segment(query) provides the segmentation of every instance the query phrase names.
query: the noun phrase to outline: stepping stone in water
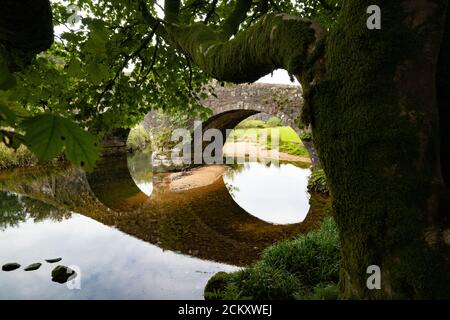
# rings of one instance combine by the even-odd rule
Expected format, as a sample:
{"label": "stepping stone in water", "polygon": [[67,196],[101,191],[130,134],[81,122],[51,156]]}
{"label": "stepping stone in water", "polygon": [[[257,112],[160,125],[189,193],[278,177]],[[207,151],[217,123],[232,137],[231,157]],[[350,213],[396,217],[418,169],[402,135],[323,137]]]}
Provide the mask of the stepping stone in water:
{"label": "stepping stone in water", "polygon": [[20,268],[20,264],[16,263],[8,263],[2,266],[2,268],[3,271],[12,271],[17,269]]}
{"label": "stepping stone in water", "polygon": [[42,264],[40,263],[34,263],[28,266],[23,270],[27,271],[32,271],[36,270],[40,268]]}
{"label": "stepping stone in water", "polygon": [[75,278],[77,273],[73,270],[65,266],[60,265],[58,266],[52,270],[52,281],[63,284],[61,283],[66,283],[69,279],[70,278]]}
{"label": "stepping stone in water", "polygon": [[45,261],[49,263],[54,263],[58,262],[62,260],[62,258],[57,258],[53,259],[46,259]]}

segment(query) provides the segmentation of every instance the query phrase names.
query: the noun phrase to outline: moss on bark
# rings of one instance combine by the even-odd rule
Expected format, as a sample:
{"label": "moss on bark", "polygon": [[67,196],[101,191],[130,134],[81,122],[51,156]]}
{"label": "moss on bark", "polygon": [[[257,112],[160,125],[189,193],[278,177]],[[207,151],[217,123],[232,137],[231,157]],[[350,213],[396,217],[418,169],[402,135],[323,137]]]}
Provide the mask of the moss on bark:
{"label": "moss on bark", "polygon": [[450,189],[450,112],[450,18],[449,7],[447,7],[447,11],[446,26],[439,58],[437,80],[439,110],[440,126],[440,142],[442,174],[448,189]]}
{"label": "moss on bark", "polygon": [[[333,199],[333,206],[340,233],[343,256],[341,267],[341,292],[343,298],[441,298],[450,296],[449,247],[443,236],[449,225],[445,217],[449,197],[444,193],[438,162],[438,140],[435,87],[434,83],[436,58],[440,43],[442,14],[446,1],[429,1],[420,9],[415,1],[375,1],[383,9],[382,30],[368,30],[366,26],[366,9],[373,1],[345,1],[337,27],[330,33],[326,47],[326,75],[310,92],[309,99],[315,144],[327,175]],[[370,290],[366,287],[367,267],[374,264],[380,266],[382,274],[382,290]]]}
{"label": "moss on bark", "polygon": [[170,34],[174,37],[175,41],[192,60],[199,67],[213,77],[222,81],[228,81],[236,83],[252,82],[278,68],[283,68],[296,75],[304,73],[310,55],[315,48],[316,40],[321,37],[323,32],[320,27],[308,20],[285,14],[269,15],[264,17],[253,26],[243,32],[237,34],[234,39],[228,40],[228,34],[211,28],[199,23],[185,27],[171,26]]}

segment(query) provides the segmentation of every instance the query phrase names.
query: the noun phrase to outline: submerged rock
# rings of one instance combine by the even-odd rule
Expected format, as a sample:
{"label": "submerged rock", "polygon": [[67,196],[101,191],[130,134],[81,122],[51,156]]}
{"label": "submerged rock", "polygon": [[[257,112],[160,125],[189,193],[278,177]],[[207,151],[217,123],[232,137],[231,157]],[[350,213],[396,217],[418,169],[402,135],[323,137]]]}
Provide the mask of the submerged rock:
{"label": "submerged rock", "polygon": [[54,282],[61,283],[65,283],[70,279],[68,278],[72,279],[76,277],[76,272],[68,267],[61,265],[58,266],[52,270],[52,281]]}
{"label": "submerged rock", "polygon": [[8,263],[2,266],[2,268],[3,271],[12,271],[17,269],[20,268],[20,264],[16,263]]}
{"label": "submerged rock", "polygon": [[58,257],[60,258],[50,259],[46,259],[45,261],[49,263],[54,263],[58,262],[62,260],[62,258]]}
{"label": "submerged rock", "polygon": [[32,264],[31,264],[24,269],[26,271],[32,271],[36,270],[40,268],[42,264],[40,263],[34,263]]}

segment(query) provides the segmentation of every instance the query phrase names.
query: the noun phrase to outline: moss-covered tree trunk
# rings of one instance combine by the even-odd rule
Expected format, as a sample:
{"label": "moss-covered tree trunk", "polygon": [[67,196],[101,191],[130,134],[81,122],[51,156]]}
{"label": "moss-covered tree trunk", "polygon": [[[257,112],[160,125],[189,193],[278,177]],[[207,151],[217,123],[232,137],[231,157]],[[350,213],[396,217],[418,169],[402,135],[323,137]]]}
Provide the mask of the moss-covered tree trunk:
{"label": "moss-covered tree trunk", "polygon": [[[447,56],[448,42],[442,47],[448,0],[345,0],[337,23],[323,41],[323,31],[316,24],[288,15],[267,16],[231,40],[222,34],[199,25],[169,30],[178,46],[199,66],[215,78],[236,83],[253,81],[276,68],[283,68],[296,75],[303,85],[306,102],[302,119],[312,123],[314,141],[328,178],[333,197],[333,206],[342,244],[341,285],[342,298],[450,298],[450,199],[448,190],[444,182],[441,161],[449,158],[439,150],[448,146],[444,121],[439,131],[439,113],[448,115],[448,63]],[[375,3],[382,9],[382,30],[367,29],[367,8]],[[381,268],[381,289],[369,290],[367,268],[375,264]],[[436,80],[439,79],[439,104]],[[439,55],[441,71],[437,74]]]}
{"label": "moss-covered tree trunk", "polygon": [[[436,68],[442,40],[447,2],[434,0],[372,1],[345,1],[338,26],[329,36],[326,48],[326,75],[314,89],[310,96],[315,143],[328,178],[333,196],[333,205],[342,245],[341,290],[342,298],[450,298],[450,219],[449,193],[442,179],[439,148],[440,141],[436,79]],[[375,3],[382,8],[382,30],[367,30],[365,8]],[[378,265],[381,270],[381,290],[369,290],[365,284],[369,276],[366,272],[369,265]]]}
{"label": "moss-covered tree trunk", "polygon": [[441,164],[443,177],[448,189],[450,189],[450,14],[448,8],[447,11],[446,26],[439,57],[437,79],[438,99],[439,109],[441,149]]}

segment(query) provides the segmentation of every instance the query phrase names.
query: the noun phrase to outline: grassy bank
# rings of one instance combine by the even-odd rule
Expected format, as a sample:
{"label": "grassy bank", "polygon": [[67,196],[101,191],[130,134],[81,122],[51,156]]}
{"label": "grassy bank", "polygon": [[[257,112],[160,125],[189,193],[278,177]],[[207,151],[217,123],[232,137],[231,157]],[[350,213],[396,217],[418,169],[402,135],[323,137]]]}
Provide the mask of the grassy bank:
{"label": "grassy bank", "polygon": [[255,299],[260,300],[267,299],[271,300],[286,299],[337,299],[338,289],[340,250],[339,246],[337,228],[333,219],[329,217],[324,220],[320,229],[300,236],[296,239],[275,244],[265,250],[260,261],[249,267],[234,273],[228,273],[220,272],[211,278],[205,288],[204,299]]}
{"label": "grassy bank", "polygon": [[[261,137],[266,137],[266,144],[268,149],[272,148],[272,137],[277,136],[279,137],[279,151],[293,155],[308,157],[309,155],[296,132],[291,127],[286,126],[282,127],[268,127],[260,128],[262,127],[250,128],[238,128],[233,130],[230,135],[230,140],[234,138],[234,141],[241,141],[254,142],[261,141]],[[248,125],[252,124],[255,120],[254,120]]]}
{"label": "grassy bank", "polygon": [[0,143],[0,170],[10,169],[20,167],[32,166],[38,163],[38,161],[34,154],[23,145],[16,150],[7,147],[2,143]]}

